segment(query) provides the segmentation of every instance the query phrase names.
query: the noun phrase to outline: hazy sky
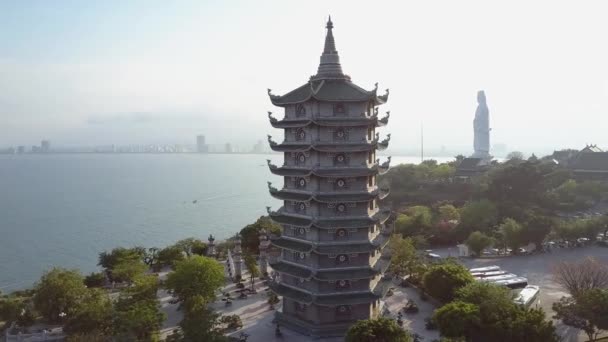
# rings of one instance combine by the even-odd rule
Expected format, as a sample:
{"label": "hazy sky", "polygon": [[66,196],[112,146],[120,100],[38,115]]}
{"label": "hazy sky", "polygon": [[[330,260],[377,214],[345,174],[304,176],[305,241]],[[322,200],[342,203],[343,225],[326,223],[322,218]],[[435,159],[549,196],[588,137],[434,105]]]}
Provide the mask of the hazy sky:
{"label": "hazy sky", "polygon": [[309,76],[315,74],[323,44],[327,15],[331,13],[335,26],[334,33],[343,68],[357,84],[371,90],[375,82],[391,90],[389,102],[382,110],[392,110],[391,122],[384,131],[393,133],[392,147],[417,147],[419,142],[420,125],[423,121],[427,146],[472,146],[472,127],[477,90],[485,89],[490,110],[493,143],[505,143],[512,149],[579,147],[590,142],[608,148],[608,22],[606,1],[351,1],[76,1],[43,1],[9,0],[0,2],[0,146],[37,143],[47,137],[56,145],[168,142],[193,143],[195,134],[205,134],[210,143],[232,142],[249,144],[269,133],[280,135],[268,125],[266,110],[273,110],[266,93],[267,88],[280,95],[306,82]]}

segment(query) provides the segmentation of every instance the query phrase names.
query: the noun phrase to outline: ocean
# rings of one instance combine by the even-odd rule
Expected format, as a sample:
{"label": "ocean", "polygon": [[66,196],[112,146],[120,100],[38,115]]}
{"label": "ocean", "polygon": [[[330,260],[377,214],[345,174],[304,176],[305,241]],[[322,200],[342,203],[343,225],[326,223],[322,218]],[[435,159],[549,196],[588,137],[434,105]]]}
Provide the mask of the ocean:
{"label": "ocean", "polygon": [[[0,291],[6,292],[31,286],[44,271],[56,266],[78,269],[84,273],[96,271],[98,253],[120,246],[163,247],[183,238],[194,237],[206,240],[210,233],[220,240],[231,236],[266,212],[266,205],[277,209],[282,204],[269,195],[266,182],[270,181],[280,188],[280,178],[271,174],[265,161],[270,158],[274,164],[281,165],[282,155],[198,154],[50,154],[45,155],[0,155]],[[418,157],[394,157],[391,164],[420,162]],[[453,158],[435,158],[444,161]]]}

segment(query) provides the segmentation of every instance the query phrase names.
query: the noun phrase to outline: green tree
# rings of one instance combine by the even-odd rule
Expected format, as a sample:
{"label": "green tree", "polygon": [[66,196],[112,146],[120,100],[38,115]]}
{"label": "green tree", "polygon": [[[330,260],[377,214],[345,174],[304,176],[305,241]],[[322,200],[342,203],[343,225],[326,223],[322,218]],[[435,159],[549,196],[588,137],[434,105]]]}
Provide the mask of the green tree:
{"label": "green tree", "polygon": [[401,277],[412,274],[415,268],[416,264],[420,263],[416,250],[411,239],[409,238],[404,239],[399,233],[391,237],[389,244],[391,255],[391,263],[389,267],[390,272]]}
{"label": "green tree", "polygon": [[474,231],[476,232],[471,233],[465,243],[471,250],[476,256],[480,256],[482,252],[485,248],[490,247],[493,243],[493,239],[490,237],[478,231]]}
{"label": "green tree", "polygon": [[255,277],[259,277],[260,273],[257,262],[254,256],[248,253],[246,253],[244,257],[244,262],[247,269],[250,275],[251,289],[253,292],[254,290],[254,281]]}
{"label": "green tree", "polygon": [[348,342],[410,342],[411,340],[409,334],[398,326],[395,321],[387,318],[377,318],[379,319],[360,320],[350,327],[346,334],[345,341]]}
{"label": "green tree", "polygon": [[0,298],[0,321],[10,322],[18,320],[19,317],[26,307],[26,298],[9,296],[10,297]]}
{"label": "green tree", "polygon": [[114,322],[115,333],[121,341],[139,341],[143,342],[154,341],[159,341],[159,331],[166,316],[160,309],[159,301],[153,300],[148,300],[135,302],[128,305],[121,305],[119,300],[117,307],[121,309],[116,310]]}
{"label": "green tree", "polygon": [[66,322],[62,330],[69,336],[75,338],[78,336],[92,334],[99,336],[104,336],[107,338],[112,336],[112,321],[113,309],[111,300],[106,293],[101,290],[95,289],[89,289],[72,314],[66,316]]}
{"label": "green tree", "polygon": [[85,277],[84,284],[89,288],[96,288],[103,287],[105,283],[106,279],[106,277],[104,273],[98,272],[100,273],[92,273]]}
{"label": "green tree", "polygon": [[555,224],[555,220],[547,216],[539,215],[534,215],[530,218],[529,218],[523,227],[522,236],[524,243],[534,243],[537,249],[540,249],[546,237],[551,231]]}
{"label": "green tree", "polygon": [[460,301],[455,301],[447,304],[435,311],[433,318],[443,336],[454,338],[463,337],[470,339],[480,324],[480,315],[479,308],[477,305]]}
{"label": "green tree", "polygon": [[117,264],[122,263],[127,263],[134,262],[145,261],[146,257],[146,250],[140,247],[128,248],[118,247],[120,248],[115,248],[109,252],[105,251],[100,253],[98,260],[98,265],[102,267],[106,273],[110,281],[115,281],[112,275],[112,271]]}
{"label": "green tree", "polygon": [[200,341],[213,342],[223,342],[228,341],[228,338],[224,336],[222,330],[218,327],[219,323],[219,315],[217,314],[207,307],[207,301],[202,297],[196,296],[189,299],[187,304],[185,305],[184,316],[179,325],[181,329],[183,337],[180,341],[187,342],[196,342]]}
{"label": "green tree", "polygon": [[423,281],[424,288],[425,288],[429,295],[444,303],[450,302],[454,297],[457,290],[462,287],[474,282],[474,278],[466,268],[460,264],[452,261],[449,261],[431,266],[428,271],[424,274]]}
{"label": "green tree", "polygon": [[264,229],[267,233],[271,233],[277,235],[281,235],[281,226],[274,222],[267,216],[261,216],[255,222],[244,227],[240,232],[241,240],[242,247],[244,251],[254,254],[259,254],[259,238],[260,232]]}
{"label": "green tree", "polygon": [[188,259],[176,263],[174,271],[168,275],[165,285],[173,294],[182,303],[196,296],[200,296],[207,302],[214,300],[216,292],[224,283],[224,267],[214,259],[195,255]]}
{"label": "green tree", "polygon": [[185,259],[185,255],[183,249],[180,247],[173,245],[174,246],[169,246],[159,251],[157,258],[157,263],[162,267],[174,267],[175,264]]}
{"label": "green tree", "polygon": [[565,324],[584,331],[587,335],[590,341],[596,341],[598,335],[604,331],[608,330],[608,290],[604,289],[591,289],[581,293],[576,297],[562,297],[559,302],[553,304],[553,310],[557,313],[553,318],[560,319]]}
{"label": "green tree", "polygon": [[470,233],[474,231],[489,232],[493,226],[497,223],[498,213],[496,206],[491,202],[487,200],[468,202],[465,206],[460,209],[460,214],[461,220],[457,228],[463,241]]}
{"label": "green tree", "polygon": [[513,296],[508,288],[490,283],[486,282],[478,282],[476,281],[461,288],[456,291],[456,299],[468,303],[479,305],[486,303],[492,303],[492,305],[505,305],[510,306],[513,302]]}
{"label": "green tree", "polygon": [[112,276],[115,281],[120,282],[126,282],[131,283],[138,277],[144,274],[149,268],[140,260],[123,260],[115,265],[112,271]]}
{"label": "green tree", "polygon": [[452,220],[459,221],[460,219],[460,213],[457,208],[450,204],[446,204],[444,205],[443,205],[438,208],[440,221],[441,220],[448,221]]}
{"label": "green tree", "polygon": [[51,323],[57,323],[61,321],[61,314],[71,315],[86,292],[86,288],[84,284],[84,280],[82,276],[78,271],[59,268],[55,268],[50,271],[45,273],[40,280],[35,286],[35,294],[33,298],[33,302],[36,309],[43,317],[46,320]]}
{"label": "green tree", "polygon": [[510,218],[506,218],[499,226],[499,231],[502,235],[507,246],[512,249],[514,253],[517,253],[517,249],[524,244],[523,237],[523,229],[521,225],[516,221]]}
{"label": "green tree", "polygon": [[179,248],[185,253],[188,258],[193,254],[204,255],[207,248],[207,245],[202,241],[198,239],[192,238],[187,238],[176,242],[174,246]]}

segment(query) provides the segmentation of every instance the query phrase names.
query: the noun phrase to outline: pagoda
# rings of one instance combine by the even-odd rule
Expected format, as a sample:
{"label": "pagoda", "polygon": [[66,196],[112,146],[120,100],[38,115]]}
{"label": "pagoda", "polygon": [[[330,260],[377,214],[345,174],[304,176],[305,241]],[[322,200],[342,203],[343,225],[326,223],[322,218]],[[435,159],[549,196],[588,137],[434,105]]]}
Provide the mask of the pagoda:
{"label": "pagoda", "polygon": [[283,298],[282,311],[277,313],[277,322],[282,326],[316,337],[342,336],[355,321],[379,317],[382,309],[382,298],[388,286],[382,276],[390,260],[382,251],[388,242],[390,231],[387,223],[391,211],[379,208],[379,201],[388,195],[388,189],[377,186],[377,175],[388,171],[390,159],[382,163],[376,157],[376,151],[387,149],[390,136],[381,141],[376,129],[387,124],[390,113],[382,118],[378,117],[378,107],[387,101],[388,89],[384,95],[377,95],[377,86],[369,91],[354,84],[349,76],[343,73],[333,35],[333,24],[331,18],[327,21],[325,43],[317,73],[307,83],[281,96],[268,92],[272,105],[284,108],[284,117],[280,120],[269,114],[271,126],[284,130],[284,142],[278,143],[268,137],[271,149],[284,154],[284,164],[279,167],[268,162],[271,173],[283,177],[284,184],[280,190],[269,184],[270,194],[285,204],[277,211],[268,210],[270,217],[282,226],[281,237],[271,239],[272,245],[281,250],[280,256],[270,264],[275,273],[270,288]]}

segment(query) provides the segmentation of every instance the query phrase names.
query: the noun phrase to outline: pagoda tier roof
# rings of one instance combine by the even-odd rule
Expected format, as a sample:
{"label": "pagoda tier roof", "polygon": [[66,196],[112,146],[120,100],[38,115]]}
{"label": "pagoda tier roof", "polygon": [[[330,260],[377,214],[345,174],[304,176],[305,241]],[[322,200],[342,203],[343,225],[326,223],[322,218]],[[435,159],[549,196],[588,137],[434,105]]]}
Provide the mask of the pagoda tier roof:
{"label": "pagoda tier roof", "polygon": [[282,211],[274,212],[270,211],[270,207],[267,208],[268,213],[272,220],[278,223],[291,225],[299,227],[309,227],[314,226],[321,229],[354,228],[363,228],[371,226],[378,223],[383,224],[391,215],[390,210],[381,210],[372,216],[342,217],[323,217],[313,218],[308,216],[296,215]]}
{"label": "pagoda tier roof", "polygon": [[320,177],[336,178],[343,177],[363,177],[386,173],[390,166],[390,161],[391,157],[388,157],[386,162],[380,164],[378,159],[372,166],[348,167],[329,167],[323,168],[318,166],[310,167],[285,166],[279,167],[272,164],[270,160],[267,161],[271,173],[281,176],[304,177],[314,175]]}
{"label": "pagoda tier roof", "polygon": [[380,119],[378,118],[377,114],[368,117],[364,116],[356,117],[317,117],[310,119],[288,119],[278,120],[272,116],[272,112],[268,112],[271,125],[275,128],[292,128],[305,127],[310,125],[314,125],[326,127],[346,127],[369,126],[376,126],[378,127],[385,126],[388,122],[390,115],[390,111],[386,111],[386,116]]}
{"label": "pagoda tier roof", "polygon": [[388,99],[388,88],[385,95],[377,96],[377,87],[370,91],[363,89],[352,82],[348,79],[327,79],[315,80],[311,79],[306,83],[299,87],[283,95],[275,95],[271,93],[271,89],[268,89],[268,94],[273,105],[283,107],[289,105],[307,102],[313,100],[328,102],[367,102],[371,101],[377,105],[384,104]]}
{"label": "pagoda tier roof", "polygon": [[361,304],[370,302],[381,298],[380,296],[372,292],[364,292],[360,293],[349,293],[341,294],[321,295],[314,297],[314,303],[318,305],[329,306],[344,305]]}
{"label": "pagoda tier roof", "polygon": [[313,301],[313,295],[300,291],[294,289],[290,287],[288,287],[276,282],[270,282],[269,287],[272,291],[279,295],[295,300],[301,303],[311,304]]}
{"label": "pagoda tier roof", "polygon": [[386,188],[376,189],[372,191],[346,192],[336,192],[316,193],[305,191],[286,189],[279,190],[273,187],[269,184],[269,191],[272,196],[280,200],[286,200],[307,202],[314,200],[318,202],[325,203],[350,202],[367,202],[376,198],[383,199],[388,195],[390,189]]}
{"label": "pagoda tier roof", "polygon": [[375,277],[376,275],[384,273],[386,271],[388,263],[381,260],[376,263],[373,267],[353,268],[326,270],[321,270],[313,271],[307,268],[297,266],[286,262],[280,261],[270,264],[273,270],[296,277],[305,279],[309,279],[313,278],[319,281],[348,280],[367,279]]}
{"label": "pagoda tier roof", "polygon": [[271,240],[272,244],[277,247],[294,251],[308,253],[313,252],[317,254],[368,253],[383,248],[389,240],[384,234],[378,234],[372,241],[364,242],[355,241],[349,242],[345,241],[331,244],[312,244],[308,242],[281,237]]}
{"label": "pagoda tier roof", "polygon": [[273,151],[282,152],[303,152],[311,150],[315,150],[321,152],[362,152],[371,151],[376,149],[383,150],[387,148],[390,140],[390,134],[388,134],[386,139],[382,141],[375,139],[370,142],[347,143],[345,142],[323,142],[319,141],[306,143],[277,143],[272,140],[270,134],[268,137],[269,145]]}
{"label": "pagoda tier roof", "polygon": [[281,262],[283,261],[278,261],[278,262],[269,264],[273,270],[279,272],[284,273],[300,278],[306,279],[310,279],[313,274],[313,272],[309,269],[296,266],[289,263]]}

